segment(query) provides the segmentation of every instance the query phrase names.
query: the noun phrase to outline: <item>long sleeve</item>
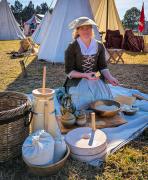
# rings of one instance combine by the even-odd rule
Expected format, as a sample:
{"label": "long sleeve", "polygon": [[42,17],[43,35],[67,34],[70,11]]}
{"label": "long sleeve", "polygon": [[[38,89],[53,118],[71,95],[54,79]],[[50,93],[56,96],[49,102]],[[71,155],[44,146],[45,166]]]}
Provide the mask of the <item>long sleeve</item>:
{"label": "long sleeve", "polygon": [[68,74],[72,71],[75,70],[75,61],[76,57],[75,59],[74,47],[73,49],[72,44],[70,44],[66,50],[65,53],[65,73]]}
{"label": "long sleeve", "polygon": [[107,63],[105,57],[105,51],[104,47],[100,42],[99,46],[100,52],[99,50],[98,60],[97,64],[98,64],[99,71],[104,70],[102,69],[107,69]]}

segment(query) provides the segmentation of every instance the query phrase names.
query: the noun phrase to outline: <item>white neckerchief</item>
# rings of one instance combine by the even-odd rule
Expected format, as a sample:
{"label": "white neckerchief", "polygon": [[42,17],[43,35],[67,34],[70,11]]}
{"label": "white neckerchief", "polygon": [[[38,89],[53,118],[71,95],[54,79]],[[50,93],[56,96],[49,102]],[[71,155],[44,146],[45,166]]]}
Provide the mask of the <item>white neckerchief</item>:
{"label": "white neckerchief", "polygon": [[78,36],[77,41],[80,47],[81,51],[82,54],[85,55],[93,55],[97,53],[98,48],[97,41],[95,39],[91,39],[91,42],[88,48],[86,46],[83,41],[82,41],[80,37],[79,38]]}

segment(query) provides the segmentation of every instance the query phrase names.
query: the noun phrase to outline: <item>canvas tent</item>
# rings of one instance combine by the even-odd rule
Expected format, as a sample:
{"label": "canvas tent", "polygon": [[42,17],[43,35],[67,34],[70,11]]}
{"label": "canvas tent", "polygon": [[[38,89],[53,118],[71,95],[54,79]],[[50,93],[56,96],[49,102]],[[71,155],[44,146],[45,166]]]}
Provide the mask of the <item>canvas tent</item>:
{"label": "canvas tent", "polygon": [[92,10],[94,17],[95,20],[99,28],[99,31],[102,32],[106,32],[106,29],[115,30],[119,30],[121,34],[124,34],[124,31],[123,26],[120,20],[118,12],[116,7],[115,2],[114,0],[90,0],[90,2]]}
{"label": "canvas tent", "polygon": [[148,21],[145,21],[145,26],[143,34],[148,35]]}
{"label": "canvas tent", "polygon": [[41,21],[41,19],[35,15],[33,15],[29,20],[24,23],[24,32],[26,36],[29,35],[31,35],[35,30],[40,23]]}
{"label": "canvas tent", "polygon": [[8,40],[23,39],[25,37],[19,26],[19,25],[15,19],[13,14],[10,8],[9,7],[7,0],[2,0],[0,3],[0,40]]}
{"label": "canvas tent", "polygon": [[41,43],[43,40],[46,34],[50,24],[50,21],[51,15],[49,11],[47,11],[40,24],[35,31],[32,36],[33,41],[38,44],[42,44]]}
{"label": "canvas tent", "polygon": [[[44,40],[41,44],[39,51],[38,58],[39,59],[43,59],[47,61],[56,62],[64,62],[64,52],[68,45],[72,40],[72,30],[68,30],[68,24],[73,20],[81,16],[86,16],[92,19],[93,19],[93,17],[91,9],[89,2],[89,0],[58,0],[56,4],[52,14],[48,31]],[[96,38],[99,39],[100,37],[97,28],[95,28],[95,30]]]}

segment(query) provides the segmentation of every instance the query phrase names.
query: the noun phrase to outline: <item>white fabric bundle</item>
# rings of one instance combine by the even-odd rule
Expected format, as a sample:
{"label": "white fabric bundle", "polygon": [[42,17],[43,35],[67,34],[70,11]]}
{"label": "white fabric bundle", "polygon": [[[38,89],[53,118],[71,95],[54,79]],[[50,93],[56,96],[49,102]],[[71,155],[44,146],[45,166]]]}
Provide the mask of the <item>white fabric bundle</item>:
{"label": "white fabric bundle", "polygon": [[62,134],[61,136],[55,138],[55,142],[54,155],[54,163],[58,162],[59,161],[64,157],[66,150],[66,144],[63,137],[62,138]]}
{"label": "white fabric bundle", "polygon": [[49,134],[43,130],[38,130],[29,136],[25,141],[22,148],[22,154],[25,160],[31,164],[36,165],[42,165],[51,164],[53,163],[54,153],[54,145],[55,143],[53,137]]}

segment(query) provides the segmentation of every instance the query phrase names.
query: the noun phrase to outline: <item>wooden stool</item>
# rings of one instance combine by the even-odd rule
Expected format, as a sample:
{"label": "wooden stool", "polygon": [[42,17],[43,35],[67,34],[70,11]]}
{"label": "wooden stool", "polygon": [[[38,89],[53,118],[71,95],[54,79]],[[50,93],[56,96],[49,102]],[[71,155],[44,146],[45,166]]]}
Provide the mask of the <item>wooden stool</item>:
{"label": "wooden stool", "polygon": [[124,50],[122,49],[107,49],[108,52],[110,56],[108,60],[108,63],[113,63],[118,64],[119,60],[120,61],[124,64],[124,60],[123,60],[122,56],[124,52]]}

